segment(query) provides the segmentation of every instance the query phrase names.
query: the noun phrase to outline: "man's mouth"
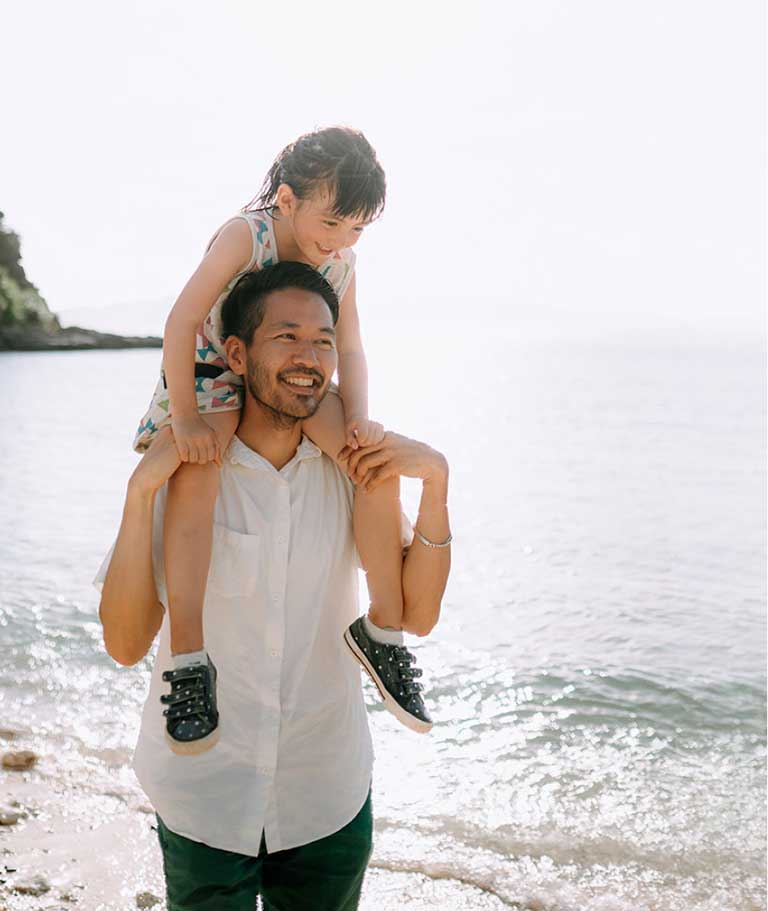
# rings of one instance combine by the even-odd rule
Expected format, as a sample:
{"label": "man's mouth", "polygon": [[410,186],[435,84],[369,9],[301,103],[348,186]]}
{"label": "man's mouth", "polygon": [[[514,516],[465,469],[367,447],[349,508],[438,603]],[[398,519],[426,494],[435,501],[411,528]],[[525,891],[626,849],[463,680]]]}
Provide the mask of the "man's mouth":
{"label": "man's mouth", "polygon": [[278,377],[282,383],[290,387],[292,392],[299,395],[304,395],[311,394],[315,388],[321,386],[321,381],[318,377],[305,374],[291,374]]}

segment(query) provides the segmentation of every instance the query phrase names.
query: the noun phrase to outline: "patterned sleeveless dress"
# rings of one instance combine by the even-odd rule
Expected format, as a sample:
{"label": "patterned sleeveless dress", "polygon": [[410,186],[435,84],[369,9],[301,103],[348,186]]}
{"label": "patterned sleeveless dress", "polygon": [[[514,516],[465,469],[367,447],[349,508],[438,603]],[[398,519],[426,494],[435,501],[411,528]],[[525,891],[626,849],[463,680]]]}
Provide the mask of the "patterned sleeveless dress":
{"label": "patterned sleeveless dress", "polygon": [[[246,220],[252,234],[252,254],[247,266],[232,278],[197,331],[195,358],[195,373],[196,393],[199,413],[239,410],[242,406],[243,396],[242,378],[229,370],[221,334],[221,310],[223,302],[238,279],[245,273],[264,268],[279,261],[272,217],[264,209],[237,214],[234,218]],[[171,420],[170,402],[164,376],[162,372],[147,412],[140,423],[133,442],[134,450],[141,453],[147,450],[157,432]],[[354,271],[355,253],[347,248],[329,256],[317,269],[332,284],[340,301],[349,286]],[[208,244],[209,249],[219,232]]]}

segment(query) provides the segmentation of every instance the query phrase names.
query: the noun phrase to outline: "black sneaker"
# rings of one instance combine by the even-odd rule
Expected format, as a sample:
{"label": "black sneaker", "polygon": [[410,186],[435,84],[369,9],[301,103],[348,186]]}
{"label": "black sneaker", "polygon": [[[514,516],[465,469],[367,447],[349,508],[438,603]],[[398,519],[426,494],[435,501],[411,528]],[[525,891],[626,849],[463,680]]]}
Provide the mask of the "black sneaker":
{"label": "black sneaker", "polygon": [[163,704],[171,706],[162,713],[166,718],[166,739],[171,749],[179,755],[194,755],[204,752],[214,746],[219,740],[218,714],[216,696],[217,671],[209,656],[207,665],[193,664],[163,673],[162,680],[171,682],[171,693],[160,697]]}
{"label": "black sneaker", "polygon": [[422,669],[413,667],[416,658],[405,646],[382,643],[371,638],[366,631],[363,617],[358,617],[344,633],[344,639],[354,656],[371,677],[384,701],[385,706],[403,725],[419,733],[427,733],[433,726],[420,695],[423,686],[413,679],[422,675]]}

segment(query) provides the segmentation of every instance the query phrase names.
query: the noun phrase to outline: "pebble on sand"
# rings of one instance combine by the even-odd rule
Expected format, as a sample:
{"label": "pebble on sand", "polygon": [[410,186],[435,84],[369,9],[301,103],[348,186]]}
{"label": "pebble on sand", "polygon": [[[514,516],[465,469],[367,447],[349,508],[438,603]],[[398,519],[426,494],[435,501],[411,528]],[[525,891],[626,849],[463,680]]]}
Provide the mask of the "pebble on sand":
{"label": "pebble on sand", "polygon": [[50,891],[51,887],[46,877],[40,874],[35,875],[22,879],[16,880],[10,887],[11,891],[15,893],[38,896]]}
{"label": "pebble on sand", "polygon": [[149,891],[145,891],[137,894],[135,897],[136,906],[140,909],[147,909],[153,907],[161,902],[160,898]]}
{"label": "pebble on sand", "polygon": [[16,824],[21,818],[26,818],[28,814],[23,809],[15,807],[9,804],[0,804],[0,826],[8,826]]}
{"label": "pebble on sand", "polygon": [[2,758],[2,767],[7,769],[24,771],[32,767],[37,761],[39,757],[34,752],[27,750],[5,753]]}

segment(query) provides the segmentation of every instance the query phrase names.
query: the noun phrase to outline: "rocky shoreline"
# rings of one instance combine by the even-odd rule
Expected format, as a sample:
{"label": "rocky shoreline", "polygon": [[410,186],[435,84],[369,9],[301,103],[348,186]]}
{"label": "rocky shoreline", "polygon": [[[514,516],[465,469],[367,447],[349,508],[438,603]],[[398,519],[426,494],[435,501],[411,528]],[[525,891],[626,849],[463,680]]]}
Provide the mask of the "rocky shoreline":
{"label": "rocky shoreline", "polygon": [[141,337],[128,337],[77,327],[56,328],[52,330],[40,326],[30,325],[0,326],[0,351],[54,351],[116,349],[162,348],[162,338],[153,336]]}
{"label": "rocky shoreline", "polygon": [[4,213],[0,211],[0,351],[51,351],[107,349],[162,348],[162,339],[158,337],[128,337],[72,326],[64,328],[36,287],[27,276],[21,262],[21,244],[19,236],[3,224]]}

